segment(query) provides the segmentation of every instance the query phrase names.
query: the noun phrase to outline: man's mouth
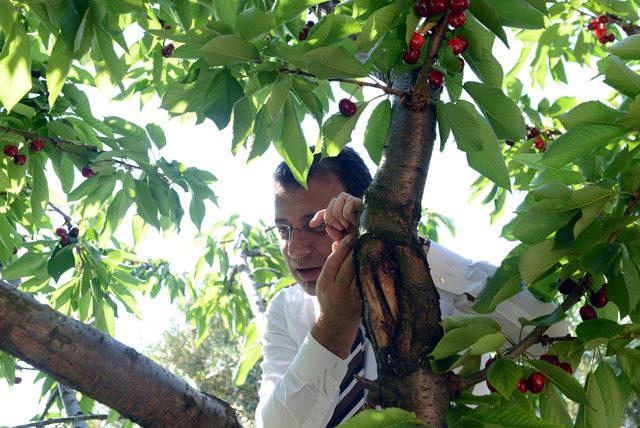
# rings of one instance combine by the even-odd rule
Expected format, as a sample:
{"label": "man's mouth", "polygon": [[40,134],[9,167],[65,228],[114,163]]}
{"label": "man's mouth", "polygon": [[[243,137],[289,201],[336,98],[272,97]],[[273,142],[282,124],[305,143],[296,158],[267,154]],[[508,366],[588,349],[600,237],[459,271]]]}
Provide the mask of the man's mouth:
{"label": "man's mouth", "polygon": [[302,281],[309,281],[316,280],[320,273],[322,269],[321,267],[316,267],[314,268],[295,268],[296,272]]}

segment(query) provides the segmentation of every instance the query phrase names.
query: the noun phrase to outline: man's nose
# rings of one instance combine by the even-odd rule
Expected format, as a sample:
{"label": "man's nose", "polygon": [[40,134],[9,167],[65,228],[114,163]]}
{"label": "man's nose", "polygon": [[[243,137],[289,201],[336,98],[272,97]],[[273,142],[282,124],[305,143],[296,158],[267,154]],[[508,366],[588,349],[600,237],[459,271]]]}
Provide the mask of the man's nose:
{"label": "man's nose", "polygon": [[294,258],[305,256],[311,253],[311,243],[308,234],[304,233],[299,230],[292,230],[291,233],[290,238],[287,244],[287,253],[289,257]]}

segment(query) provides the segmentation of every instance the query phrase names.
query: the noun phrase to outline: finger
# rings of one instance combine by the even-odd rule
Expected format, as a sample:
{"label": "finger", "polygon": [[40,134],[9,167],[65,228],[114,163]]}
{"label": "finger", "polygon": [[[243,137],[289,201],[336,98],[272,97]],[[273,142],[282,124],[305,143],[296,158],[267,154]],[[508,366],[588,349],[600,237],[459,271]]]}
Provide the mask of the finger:
{"label": "finger", "polygon": [[326,225],[328,226],[332,226],[337,229],[339,230],[343,229],[341,224],[333,215],[333,207],[336,201],[336,198],[333,198],[329,203],[325,211],[324,220]]}
{"label": "finger", "polygon": [[332,216],[343,226],[344,230],[348,230],[350,225],[348,221],[343,214],[344,206],[346,202],[347,198],[344,196],[350,196],[343,192],[338,197],[333,205],[332,210]]}
{"label": "finger", "polygon": [[347,219],[351,226],[355,227],[357,220],[357,215],[359,211],[359,206],[356,205],[358,200],[357,198],[349,198],[345,203],[343,210],[343,217]]}
{"label": "finger", "polygon": [[318,226],[324,222],[325,215],[325,211],[324,209],[317,212],[316,213],[313,218],[309,221],[309,225],[310,227],[314,227]]}
{"label": "finger", "polygon": [[348,234],[344,232],[337,229],[332,226],[328,225],[326,225],[326,229],[327,233],[335,243],[343,239],[343,238]]}
{"label": "finger", "polygon": [[[355,241],[355,236],[349,235],[337,243],[335,250],[330,254],[325,263],[319,277],[318,282],[322,279],[331,283],[335,283],[337,277],[342,268],[346,258],[352,252],[353,244]],[[353,268],[352,258],[349,264],[353,275]],[[346,275],[343,272],[342,276]]]}

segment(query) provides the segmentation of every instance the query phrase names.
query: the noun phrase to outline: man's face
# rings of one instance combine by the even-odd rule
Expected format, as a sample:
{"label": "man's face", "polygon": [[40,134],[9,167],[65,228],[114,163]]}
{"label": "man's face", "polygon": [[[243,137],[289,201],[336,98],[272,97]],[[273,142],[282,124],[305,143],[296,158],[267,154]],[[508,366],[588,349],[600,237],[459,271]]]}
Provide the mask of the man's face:
{"label": "man's face", "polygon": [[[330,201],[345,189],[334,174],[326,173],[320,176],[312,178],[308,183],[308,190],[298,186],[283,186],[277,182],[275,186],[275,221],[276,225],[287,224],[296,228],[306,227],[316,212],[326,208]],[[332,239],[325,233],[313,233],[296,229],[292,233],[288,242],[281,241],[280,247],[286,263],[293,276],[308,294],[315,295],[316,282],[327,258],[331,253]]]}

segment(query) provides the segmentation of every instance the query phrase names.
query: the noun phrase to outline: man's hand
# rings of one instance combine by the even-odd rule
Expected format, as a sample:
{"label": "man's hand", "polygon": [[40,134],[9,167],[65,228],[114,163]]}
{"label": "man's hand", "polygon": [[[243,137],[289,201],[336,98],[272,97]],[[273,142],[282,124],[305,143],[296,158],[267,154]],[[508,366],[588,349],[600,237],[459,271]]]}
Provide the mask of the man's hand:
{"label": "man's hand", "polygon": [[350,234],[334,244],[334,251],[327,259],[316,283],[316,293],[320,306],[320,315],[311,331],[314,338],[327,349],[336,355],[344,359],[348,356],[358,328],[361,322],[362,304],[360,294],[355,282],[355,270],[353,264],[353,247],[355,240],[355,236]]}
{"label": "man's hand", "polygon": [[358,215],[362,205],[362,200],[342,191],[338,196],[332,199],[326,209],[318,211],[309,223],[310,228],[318,226],[324,222],[326,226],[327,234],[336,242],[348,235],[355,235]]}

